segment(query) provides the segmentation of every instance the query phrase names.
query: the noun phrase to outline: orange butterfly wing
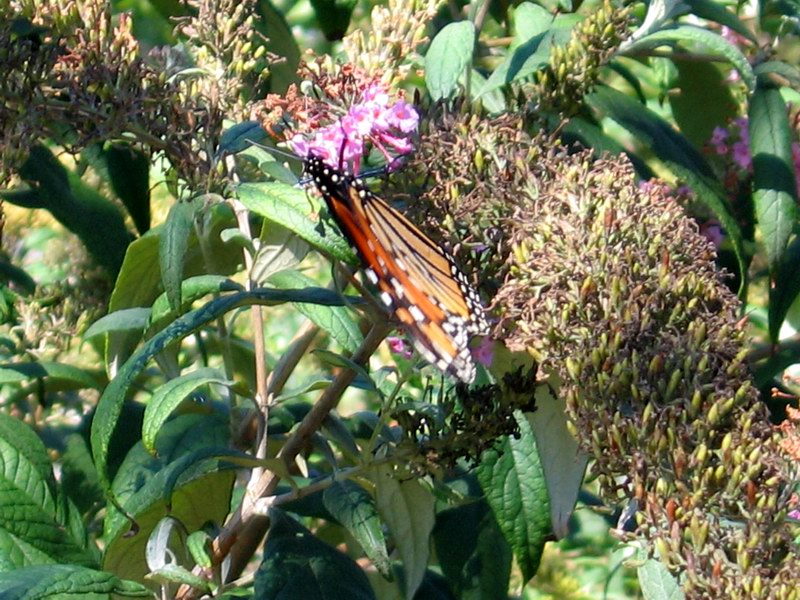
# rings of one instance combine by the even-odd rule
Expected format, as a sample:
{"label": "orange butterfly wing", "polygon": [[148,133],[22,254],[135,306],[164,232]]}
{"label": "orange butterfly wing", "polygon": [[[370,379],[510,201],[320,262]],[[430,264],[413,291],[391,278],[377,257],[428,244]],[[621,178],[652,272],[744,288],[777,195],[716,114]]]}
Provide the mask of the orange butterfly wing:
{"label": "orange butterfly wing", "polygon": [[328,167],[319,158],[311,156],[306,162],[306,170],[323,196],[332,215],[364,263],[368,278],[381,289],[380,297],[411,333],[418,351],[432,364],[468,383],[474,380],[475,368],[468,346],[470,334],[488,334],[488,327],[479,298],[451,257],[435,244],[403,215],[374,194],[358,179]]}

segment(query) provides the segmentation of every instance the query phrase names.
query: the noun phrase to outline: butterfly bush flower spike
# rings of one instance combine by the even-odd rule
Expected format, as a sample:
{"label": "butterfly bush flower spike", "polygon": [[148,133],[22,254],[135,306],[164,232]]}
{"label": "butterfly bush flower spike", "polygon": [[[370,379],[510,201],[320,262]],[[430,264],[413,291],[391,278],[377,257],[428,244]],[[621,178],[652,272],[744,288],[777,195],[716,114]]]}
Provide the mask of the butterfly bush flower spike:
{"label": "butterfly bush flower spike", "polygon": [[291,150],[298,155],[305,157],[311,154],[318,156],[331,167],[339,168],[341,160],[354,174],[359,171],[362,158],[370,146],[378,148],[384,155],[390,164],[396,158],[412,151],[413,147],[409,137],[417,131],[419,116],[414,108],[402,98],[391,104],[389,95],[381,85],[372,83],[363,92],[359,101],[351,105],[344,116],[329,125],[315,130],[312,138],[308,140],[306,135],[298,133],[290,141]]}

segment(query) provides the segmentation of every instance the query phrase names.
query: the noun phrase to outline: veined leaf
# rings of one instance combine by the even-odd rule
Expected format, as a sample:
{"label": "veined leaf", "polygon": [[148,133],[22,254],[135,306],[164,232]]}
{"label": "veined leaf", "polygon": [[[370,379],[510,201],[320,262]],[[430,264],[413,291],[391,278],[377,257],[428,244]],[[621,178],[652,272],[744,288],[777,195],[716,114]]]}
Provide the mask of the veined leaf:
{"label": "veined leaf", "polygon": [[475,27],[471,21],[466,20],[448,24],[436,35],[431,43],[425,58],[425,83],[431,98],[435,101],[451,97],[457,88],[459,79],[463,77],[472,60],[476,36]]}

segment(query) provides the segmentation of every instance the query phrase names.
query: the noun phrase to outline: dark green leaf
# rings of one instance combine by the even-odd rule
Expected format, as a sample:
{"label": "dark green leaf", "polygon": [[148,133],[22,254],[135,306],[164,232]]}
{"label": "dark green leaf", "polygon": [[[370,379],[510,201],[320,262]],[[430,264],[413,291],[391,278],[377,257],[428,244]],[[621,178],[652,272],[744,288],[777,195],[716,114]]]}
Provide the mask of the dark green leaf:
{"label": "dark green leaf", "polygon": [[290,85],[298,81],[297,68],[300,61],[300,50],[294,35],[281,11],[276,8],[273,3],[266,0],[260,0],[256,5],[256,11],[260,16],[255,25],[256,29],[266,36],[268,40],[266,44],[268,50],[283,59],[281,62],[273,62],[269,67],[269,91],[278,94],[284,94]]}
{"label": "dark green leaf", "polygon": [[212,415],[191,414],[180,416],[164,424],[156,444],[158,456],[154,457],[147,452],[141,442],[132,448],[119,470],[113,485],[113,492],[126,511],[134,516],[138,530],[136,535],[126,535],[130,525],[126,517],[113,506],[109,506],[104,531],[106,546],[103,562],[104,568],[121,576],[141,580],[148,571],[146,560],[146,545],[150,534],[167,514],[182,522],[188,532],[194,532],[210,521],[221,525],[229,511],[235,464],[224,460],[230,455],[240,455],[224,447],[228,442],[229,434],[227,421]]}
{"label": "dark green leaf", "polygon": [[430,45],[425,58],[425,83],[432,100],[436,101],[451,97],[457,89],[458,82],[464,75],[472,60],[476,36],[475,27],[471,21],[466,20],[448,24],[436,35]]}
{"label": "dark green leaf", "polygon": [[47,209],[61,224],[79,237],[96,262],[105,267],[112,276],[116,277],[131,239],[122,215],[115,205],[103,197],[63,167],[54,155],[45,146],[36,146],[31,149],[29,157],[20,169],[20,173],[23,178],[35,184],[40,206]]}
{"label": "dark green leaf", "polygon": [[798,274],[800,270],[800,235],[796,235],[787,248],[784,254],[779,268],[774,278],[774,284],[770,291],[769,314],[769,327],[772,340],[777,340],[781,326],[787,314],[800,293],[800,278]]}
{"label": "dark green leaf", "polygon": [[119,197],[128,211],[139,233],[143,234],[150,229],[150,195],[149,172],[150,162],[146,154],[125,144],[113,144],[103,152],[111,185],[115,194]]}
{"label": "dark green leaf", "polygon": [[356,0],[311,0],[311,4],[316,12],[318,22],[326,38],[330,41],[334,41],[342,39],[347,30]]}
{"label": "dark green leaf", "polygon": [[588,459],[587,455],[579,451],[578,443],[569,431],[565,409],[565,401],[553,395],[550,389],[556,389],[556,385],[539,384],[535,391],[536,411],[525,415],[534,435],[547,486],[553,532],[559,539],[568,535],[568,522],[571,516],[580,491]]}
{"label": "dark green leaf", "polygon": [[361,546],[378,571],[385,577],[390,577],[390,563],[383,534],[382,527],[373,498],[367,491],[353,481],[347,480],[335,482],[323,492],[323,502],[325,507],[335,519],[347,529]]}
{"label": "dark green leaf", "polygon": [[176,202],[171,208],[167,217],[165,225],[160,237],[159,250],[159,258],[162,282],[171,308],[177,312],[180,308],[182,303],[181,296],[181,284],[184,272],[184,263],[190,235],[193,229],[193,224],[196,206],[193,202]]}
{"label": "dark green leaf", "polygon": [[716,54],[728,60],[738,71],[744,83],[752,90],[755,85],[755,79],[752,68],[747,59],[737,47],[717,33],[691,25],[680,24],[666,27],[645,36],[637,40],[625,50],[652,48],[664,45],[672,45],[682,42],[696,43],[706,48]]}
{"label": "dark green leaf", "polygon": [[266,132],[257,121],[247,121],[237,124],[225,130],[221,138],[218,152],[220,156],[224,156],[228,154],[235,154],[249,148],[251,145],[263,143],[267,138]]}
{"label": "dark green leaf", "polygon": [[519,439],[506,438],[499,448],[486,451],[477,470],[477,475],[500,528],[513,551],[525,582],[536,574],[545,544],[551,533],[551,522],[548,494],[544,472],[540,461],[538,448],[531,429],[527,421],[520,413],[516,415],[521,434]]}
{"label": "dark green leaf", "polygon": [[724,5],[713,0],[685,0],[694,15],[727,27],[754,43],[757,43],[757,39],[749,27],[740,20],[737,15],[726,9]]}
{"label": "dark green leaf", "polygon": [[437,513],[433,537],[437,556],[443,573],[457,597],[463,600],[480,600],[484,598],[505,598],[508,590],[512,560],[511,549],[500,530],[493,514],[485,500],[480,500]]}
{"label": "dark green leaf", "polygon": [[[759,87],[754,93],[750,103],[750,143],[753,162],[753,182],[755,209],[771,273],[778,269],[797,218],[796,199],[796,181],[791,147],[792,133],[788,119],[787,108],[778,89],[769,87]],[[771,324],[770,330],[774,340],[779,326]]]}
{"label": "dark green leaf", "polygon": [[[734,97],[730,83],[724,79],[719,69],[712,63],[691,60],[685,61],[675,60],[678,76],[675,82],[676,92],[668,95],[669,102],[675,119],[682,133],[697,147],[703,147],[710,139],[715,126],[725,126],[739,115],[739,103]],[[702,106],[704,110],[698,110],[697,106]]]}
{"label": "dark green leaf", "polygon": [[255,597],[262,600],[374,600],[374,595],[365,574],[351,559],[318,539],[313,534],[282,512],[275,509],[270,511],[271,524],[264,547],[263,558],[255,577]]}
{"label": "dark green leaf", "polygon": [[0,596],[5,600],[38,600],[49,598],[56,600],[60,598],[85,598],[96,600],[124,597],[143,597],[152,598],[152,591],[138,583],[119,579],[116,575],[106,572],[98,571],[74,565],[59,564],[25,567],[12,572],[0,574]]}

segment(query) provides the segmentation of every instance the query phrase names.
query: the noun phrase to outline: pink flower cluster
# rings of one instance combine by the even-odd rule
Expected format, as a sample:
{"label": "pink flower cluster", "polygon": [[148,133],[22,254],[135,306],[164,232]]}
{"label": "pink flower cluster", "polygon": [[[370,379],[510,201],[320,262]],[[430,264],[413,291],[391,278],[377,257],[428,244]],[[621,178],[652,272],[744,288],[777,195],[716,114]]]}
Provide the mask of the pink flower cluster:
{"label": "pink flower cluster", "polygon": [[346,115],[330,125],[316,130],[312,139],[308,140],[299,134],[290,140],[290,145],[294,153],[304,158],[311,154],[321,157],[326,163],[335,168],[349,168],[354,173],[358,172],[362,158],[371,145],[379,149],[390,163],[393,158],[410,152],[414,149],[409,137],[416,132],[419,121],[419,116],[413,107],[402,98],[390,104],[390,96],[384,88],[377,84],[372,84],[364,90],[360,101],[350,106]]}
{"label": "pink flower cluster", "polygon": [[[736,166],[742,171],[741,176],[749,176],[752,171],[752,157],[750,149],[749,122],[747,118],[742,117],[734,119],[730,128],[714,127],[709,145],[717,155],[729,157]],[[797,192],[800,197],[800,143],[794,141],[791,147],[794,167],[797,183]]]}
{"label": "pink flower cluster", "polygon": [[710,142],[710,145],[714,150],[716,154],[724,156],[730,156],[734,163],[742,169],[748,171],[752,168],[752,159],[750,151],[749,123],[746,118],[741,117],[734,120],[730,129],[719,127],[714,128]]}

